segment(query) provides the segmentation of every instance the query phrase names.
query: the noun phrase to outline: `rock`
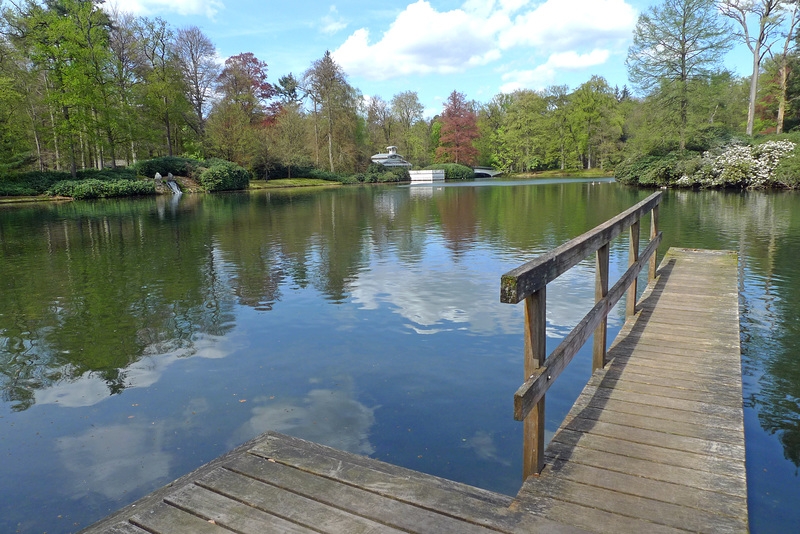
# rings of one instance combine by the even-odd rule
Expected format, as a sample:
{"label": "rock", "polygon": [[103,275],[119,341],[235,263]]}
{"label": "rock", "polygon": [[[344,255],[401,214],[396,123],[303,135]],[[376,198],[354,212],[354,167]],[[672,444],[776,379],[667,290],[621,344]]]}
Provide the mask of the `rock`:
{"label": "rock", "polygon": [[168,173],[168,180],[170,181],[174,181],[174,177],[172,173],[170,173],[172,172]]}
{"label": "rock", "polygon": [[162,175],[158,172],[156,172],[155,177],[156,178],[154,178],[156,182],[161,182],[163,178],[162,179]]}

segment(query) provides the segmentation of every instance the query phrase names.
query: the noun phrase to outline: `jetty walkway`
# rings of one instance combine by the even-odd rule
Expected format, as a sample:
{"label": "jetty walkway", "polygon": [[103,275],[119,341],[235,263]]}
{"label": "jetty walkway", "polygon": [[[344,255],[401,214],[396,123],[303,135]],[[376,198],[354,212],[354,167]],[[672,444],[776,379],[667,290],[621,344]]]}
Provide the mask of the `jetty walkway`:
{"label": "jetty walkway", "polygon": [[[458,533],[487,532],[744,532],[748,530],[738,308],[738,256],[733,252],[669,249],[657,271],[653,259],[661,237],[657,229],[659,192],[614,219],[502,277],[501,299],[506,302],[525,302],[526,380],[515,396],[515,416],[525,421],[525,480],[516,499],[272,432],[262,435],[82,531],[86,533],[250,533],[283,532],[367,533],[380,532]],[[543,355],[546,284],[590,254],[597,254],[597,304],[551,355]],[[594,333],[596,371],[547,448],[543,446],[544,393],[578,349]],[[605,321],[609,311],[630,286],[634,295],[638,271],[650,263],[650,282],[638,303],[628,298],[628,321],[606,352]],[[608,290],[608,242],[630,227],[631,269]],[[639,255],[638,234],[640,217],[650,211],[652,220],[650,245]]]}

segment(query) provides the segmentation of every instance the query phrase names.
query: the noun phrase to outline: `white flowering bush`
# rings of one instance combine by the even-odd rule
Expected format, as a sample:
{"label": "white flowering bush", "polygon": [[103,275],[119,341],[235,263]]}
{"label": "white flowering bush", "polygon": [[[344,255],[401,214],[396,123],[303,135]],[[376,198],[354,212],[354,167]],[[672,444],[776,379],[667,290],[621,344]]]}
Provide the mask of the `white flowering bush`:
{"label": "white flowering bush", "polygon": [[759,188],[771,185],[786,185],[785,180],[776,180],[775,170],[783,160],[794,157],[795,142],[784,141],[768,141],[757,146],[734,145],[724,148],[720,154],[705,152],[698,163],[695,159],[693,166],[694,172],[685,173],[676,181],[676,185],[687,187],[698,185],[705,187],[722,187],[735,186],[753,188]]}

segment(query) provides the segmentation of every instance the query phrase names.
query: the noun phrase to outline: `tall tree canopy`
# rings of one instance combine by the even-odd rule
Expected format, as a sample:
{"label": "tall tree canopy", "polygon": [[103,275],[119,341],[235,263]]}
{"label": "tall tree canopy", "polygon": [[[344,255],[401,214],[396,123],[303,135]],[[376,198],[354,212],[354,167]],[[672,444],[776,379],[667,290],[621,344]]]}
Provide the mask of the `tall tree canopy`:
{"label": "tall tree canopy", "polygon": [[466,99],[466,95],[454,90],[447,99],[440,121],[442,125],[439,148],[437,150],[437,160],[444,162],[452,162],[467,165],[474,165],[479,151],[473,146],[473,142],[479,135],[477,124],[477,117],[472,105]]}
{"label": "tall tree canopy", "polygon": [[[752,71],[750,83],[748,115],[746,130],[747,135],[753,135],[759,75],[762,61],[776,37],[786,14],[785,5],[791,3],[787,0],[720,0],[719,5],[722,14],[738,22],[739,30],[736,34],[747,46],[752,54]],[[748,19],[755,19],[755,28],[750,27]]]}
{"label": "tall tree canopy", "polygon": [[640,15],[634,31],[633,42],[629,49],[626,63],[630,80],[645,93],[659,92],[663,106],[668,107],[677,120],[680,149],[685,148],[690,96],[690,83],[693,79],[709,77],[717,68],[724,54],[730,47],[730,33],[728,28],[720,22],[714,0],[665,0]]}

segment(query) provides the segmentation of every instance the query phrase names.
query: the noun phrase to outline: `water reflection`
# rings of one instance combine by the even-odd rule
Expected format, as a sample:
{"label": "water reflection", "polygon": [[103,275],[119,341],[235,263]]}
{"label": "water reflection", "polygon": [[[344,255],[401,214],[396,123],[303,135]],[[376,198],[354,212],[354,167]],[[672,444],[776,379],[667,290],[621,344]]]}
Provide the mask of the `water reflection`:
{"label": "water reflection", "polygon": [[376,451],[369,441],[370,430],[375,421],[374,411],[376,407],[370,408],[359,402],[354,397],[353,379],[349,377],[340,377],[337,389],[318,388],[312,389],[303,398],[287,399],[276,399],[268,397],[259,397],[253,400],[254,406],[251,411],[252,415],[249,420],[236,431],[228,443],[232,447],[270,429],[357,454],[370,455]]}
{"label": "water reflection", "polygon": [[69,495],[72,500],[95,494],[99,494],[111,500],[117,500],[143,486],[149,487],[161,479],[166,484],[173,456],[163,450],[165,436],[172,432],[165,423],[153,423],[137,422],[124,425],[113,425],[89,430],[79,435],[60,438],[56,443],[56,450],[63,466],[78,482],[69,486]]}
{"label": "water reflection", "polygon": [[[561,183],[538,185],[510,182],[503,186],[348,187],[335,190],[205,196],[184,194],[177,203],[156,199],[79,203],[0,210],[0,426],[12,467],[2,469],[0,530],[15,530],[27,502],[64,508],[64,493],[101,500],[102,504],[74,506],[89,521],[265,430],[272,429],[507,493],[518,490],[520,427],[511,419],[509,401],[521,378],[522,309],[497,302],[500,274],[610,218],[650,193],[609,184]],[[800,497],[795,471],[800,462],[800,263],[800,197],[796,194],[669,191],[661,211],[666,246],[735,249],[741,254],[741,312],[752,527],[756,531]],[[589,258],[548,288],[548,346],[557,342],[593,306],[594,262]],[[589,372],[580,353],[548,400],[548,434],[556,429]],[[29,478],[30,492],[14,492],[11,480],[38,469],[47,471],[58,491]],[[623,271],[628,245],[623,238],[612,247],[612,277]],[[149,400],[146,414],[128,420],[131,404]],[[24,524],[32,530],[59,530],[44,518]],[[622,323],[621,310],[609,317],[612,328]],[[37,463],[42,458],[57,458],[61,467]]]}

